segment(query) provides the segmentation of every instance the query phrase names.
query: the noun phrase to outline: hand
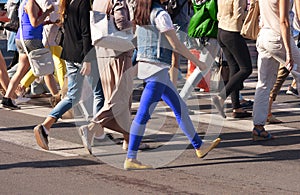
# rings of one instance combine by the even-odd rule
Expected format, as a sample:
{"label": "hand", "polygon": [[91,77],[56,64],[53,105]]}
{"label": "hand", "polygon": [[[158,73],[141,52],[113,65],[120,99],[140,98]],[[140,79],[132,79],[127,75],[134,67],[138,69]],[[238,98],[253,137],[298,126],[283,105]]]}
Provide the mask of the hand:
{"label": "hand", "polygon": [[86,76],[90,74],[91,70],[91,63],[89,62],[83,62],[83,65],[81,71],[80,69],[80,74],[84,76]]}
{"label": "hand", "polygon": [[293,60],[289,58],[286,60],[285,67],[289,70],[287,71],[292,71],[294,64]]}

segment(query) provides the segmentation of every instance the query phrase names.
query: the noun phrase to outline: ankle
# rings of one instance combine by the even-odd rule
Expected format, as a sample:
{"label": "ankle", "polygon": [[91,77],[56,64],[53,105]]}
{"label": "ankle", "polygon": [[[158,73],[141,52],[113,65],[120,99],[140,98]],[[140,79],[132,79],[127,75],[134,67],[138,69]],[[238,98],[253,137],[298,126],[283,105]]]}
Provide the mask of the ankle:
{"label": "ankle", "polygon": [[272,115],[272,113],[268,113],[268,117],[271,117]]}
{"label": "ankle", "polygon": [[235,108],[237,109],[233,109],[233,112],[244,112],[243,108]]}
{"label": "ankle", "polygon": [[262,125],[254,125],[254,128],[260,130],[260,131],[264,130],[264,126]]}
{"label": "ankle", "polygon": [[42,126],[44,131],[48,136],[49,134],[49,129],[48,129],[43,125]]}

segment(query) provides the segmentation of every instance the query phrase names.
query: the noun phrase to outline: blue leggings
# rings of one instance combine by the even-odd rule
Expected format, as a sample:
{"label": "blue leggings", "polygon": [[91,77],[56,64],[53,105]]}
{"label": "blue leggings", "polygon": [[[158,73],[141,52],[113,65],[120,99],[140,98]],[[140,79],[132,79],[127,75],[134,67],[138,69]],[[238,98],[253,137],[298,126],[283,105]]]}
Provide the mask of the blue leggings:
{"label": "blue leggings", "polygon": [[201,146],[202,142],[201,138],[198,135],[195,130],[191,120],[188,114],[188,109],[186,105],[180,97],[174,85],[170,80],[167,69],[163,69],[163,70],[153,75],[149,78],[145,80],[146,84],[145,88],[142,94],[140,102],[140,106],[138,110],[135,118],[132,123],[130,130],[129,146],[128,147],[127,158],[136,159],[138,149],[144,134],[145,130],[146,124],[150,118],[158,102],[161,98],[172,109],[175,114],[179,126],[183,131],[190,141],[195,149],[199,148]]}

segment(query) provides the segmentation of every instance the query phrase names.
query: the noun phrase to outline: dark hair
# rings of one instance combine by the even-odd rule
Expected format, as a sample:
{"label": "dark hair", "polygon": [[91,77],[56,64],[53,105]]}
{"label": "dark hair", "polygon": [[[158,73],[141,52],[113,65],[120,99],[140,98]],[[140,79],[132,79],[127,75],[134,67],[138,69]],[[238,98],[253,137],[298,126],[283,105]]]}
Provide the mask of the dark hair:
{"label": "dark hair", "polygon": [[134,23],[137,25],[146,25],[150,24],[150,16],[152,4],[152,0],[136,0],[136,2],[134,14]]}

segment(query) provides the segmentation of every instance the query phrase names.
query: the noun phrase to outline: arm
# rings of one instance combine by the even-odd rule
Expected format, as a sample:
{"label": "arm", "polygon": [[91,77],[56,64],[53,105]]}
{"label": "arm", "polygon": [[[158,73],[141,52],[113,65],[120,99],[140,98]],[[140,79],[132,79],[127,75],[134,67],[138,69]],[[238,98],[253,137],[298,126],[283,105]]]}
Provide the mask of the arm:
{"label": "arm", "polygon": [[91,9],[89,1],[83,1],[82,4],[79,5],[79,10],[80,24],[77,25],[81,28],[80,29],[82,38],[83,46],[83,52],[85,57],[82,68],[80,72],[83,75],[89,75],[91,71],[91,67],[90,58],[91,53],[88,52],[90,52],[92,48],[92,44],[90,30],[90,25],[89,12]]}
{"label": "arm", "polygon": [[38,15],[41,9],[40,8],[35,1],[36,0],[28,0],[28,1],[24,8],[29,17],[30,22],[33,27],[36,27],[44,23],[45,18],[53,11],[54,11],[54,8],[52,4],[48,6],[45,12],[43,12],[39,17]]}
{"label": "arm", "polygon": [[195,63],[202,71],[206,69],[207,68],[206,64],[205,64],[197,59],[186,47],[181,41],[177,38],[176,33],[174,29],[164,32],[165,35],[170,44],[174,50],[174,51],[178,53]]}
{"label": "arm", "polygon": [[289,1],[287,0],[280,0],[279,3],[280,24],[280,28],[284,45],[286,50],[286,64],[284,65],[290,64],[290,71],[293,67],[293,61],[291,48],[290,41],[290,33],[289,14]]}

